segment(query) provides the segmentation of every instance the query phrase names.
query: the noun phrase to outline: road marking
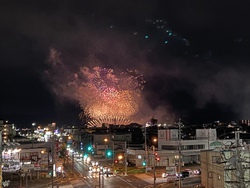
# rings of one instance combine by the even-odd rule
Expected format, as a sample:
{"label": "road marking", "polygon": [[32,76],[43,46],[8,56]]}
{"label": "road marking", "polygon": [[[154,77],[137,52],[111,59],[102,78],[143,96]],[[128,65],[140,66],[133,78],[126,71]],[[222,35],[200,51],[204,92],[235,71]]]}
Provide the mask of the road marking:
{"label": "road marking", "polygon": [[118,176],[117,178],[118,178],[123,181],[125,182],[134,188],[138,188],[134,186],[129,182],[125,180]]}

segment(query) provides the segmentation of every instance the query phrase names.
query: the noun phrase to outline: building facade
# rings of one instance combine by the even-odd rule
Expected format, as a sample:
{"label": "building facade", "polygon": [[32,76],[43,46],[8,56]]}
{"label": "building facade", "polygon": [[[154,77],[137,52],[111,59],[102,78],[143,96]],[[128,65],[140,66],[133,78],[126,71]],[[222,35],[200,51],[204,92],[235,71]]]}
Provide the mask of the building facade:
{"label": "building facade", "polygon": [[16,130],[14,124],[11,124],[7,121],[0,120],[0,131],[2,131],[2,141],[5,142],[12,141],[13,138],[16,134]]}

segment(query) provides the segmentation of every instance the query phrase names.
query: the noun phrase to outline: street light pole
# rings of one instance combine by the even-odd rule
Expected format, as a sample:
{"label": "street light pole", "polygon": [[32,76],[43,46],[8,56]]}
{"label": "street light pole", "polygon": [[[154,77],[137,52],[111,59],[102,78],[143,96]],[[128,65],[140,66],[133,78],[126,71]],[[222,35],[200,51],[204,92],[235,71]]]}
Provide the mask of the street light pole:
{"label": "street light pole", "polygon": [[107,145],[108,139],[106,138],[104,139],[105,147],[105,155],[104,153],[105,157],[105,162],[107,159],[107,155],[106,157],[107,153],[106,155],[107,149]]}
{"label": "street light pole", "polygon": [[32,131],[31,129],[32,133],[32,148],[33,150],[34,142],[34,132],[36,123],[32,123]]}

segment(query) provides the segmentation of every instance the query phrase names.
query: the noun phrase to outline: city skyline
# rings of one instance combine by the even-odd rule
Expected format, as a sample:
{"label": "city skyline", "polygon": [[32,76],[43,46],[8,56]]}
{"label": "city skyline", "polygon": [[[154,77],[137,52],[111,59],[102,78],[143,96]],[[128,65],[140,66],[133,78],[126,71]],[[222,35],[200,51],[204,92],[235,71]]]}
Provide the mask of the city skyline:
{"label": "city skyline", "polygon": [[[137,114],[133,117],[132,121],[144,124],[153,117],[161,122],[172,122],[180,118],[198,122],[205,122],[218,120],[225,121],[249,119],[248,113],[250,101],[249,95],[248,74],[250,55],[248,46],[250,41],[248,19],[249,21],[248,10],[250,4],[246,2],[223,1],[219,2],[213,1],[182,1],[178,3],[174,1],[139,1],[133,2],[121,1],[117,2],[112,0],[108,2],[96,1],[73,1],[53,2],[49,1],[24,3],[17,1],[13,3],[5,2],[1,8],[1,39],[0,50],[1,65],[0,69],[1,79],[0,119],[6,119],[20,126],[27,126],[34,122],[46,124],[56,122],[60,125],[65,124],[80,124],[79,114],[83,111],[79,105],[79,101],[63,97],[65,93],[55,93],[55,85],[63,87],[66,79],[70,80],[81,67],[87,67],[91,69],[98,66],[112,69],[116,72],[123,72],[128,69],[137,70],[143,75],[145,82],[141,95],[142,102]],[[52,70],[48,64],[52,49],[56,49],[60,55],[62,68],[68,67],[65,72],[61,69]]]}

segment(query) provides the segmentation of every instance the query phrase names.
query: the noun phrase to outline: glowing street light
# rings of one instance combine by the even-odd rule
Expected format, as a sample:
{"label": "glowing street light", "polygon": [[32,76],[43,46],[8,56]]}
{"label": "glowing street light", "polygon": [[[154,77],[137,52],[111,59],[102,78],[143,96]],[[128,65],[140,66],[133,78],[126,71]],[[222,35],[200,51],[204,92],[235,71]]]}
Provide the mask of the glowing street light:
{"label": "glowing street light", "polygon": [[122,154],[121,156],[120,154],[118,157],[119,160],[122,160],[123,158]]}
{"label": "glowing street light", "polygon": [[153,153],[155,156],[155,160],[153,161],[154,167],[154,173],[153,171],[154,175],[154,188],[156,187],[156,170],[155,172],[156,164],[155,165],[156,161],[159,162],[160,160],[160,159],[157,152],[155,152],[155,145],[154,145],[157,141],[157,138],[154,138],[153,141],[154,144],[153,145]]}
{"label": "glowing street light", "polygon": [[105,160],[106,158],[106,152],[108,139],[106,138],[104,139],[105,145]]}

